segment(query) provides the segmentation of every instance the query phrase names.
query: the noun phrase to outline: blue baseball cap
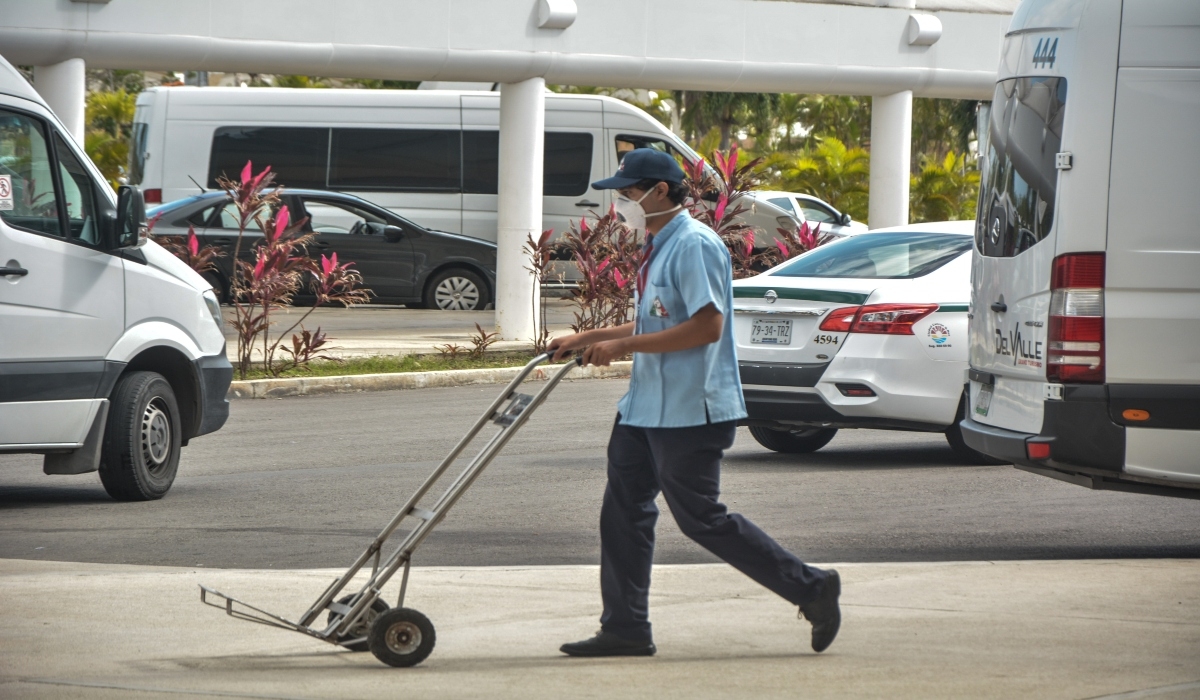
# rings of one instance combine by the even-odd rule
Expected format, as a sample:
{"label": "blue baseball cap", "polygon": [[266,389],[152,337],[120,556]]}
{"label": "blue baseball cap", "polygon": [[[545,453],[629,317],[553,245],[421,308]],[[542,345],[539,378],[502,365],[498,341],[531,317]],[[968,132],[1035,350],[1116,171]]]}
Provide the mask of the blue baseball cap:
{"label": "blue baseball cap", "polygon": [[644,180],[652,180],[679,183],[683,181],[685,173],[674,158],[667,153],[649,148],[638,148],[626,153],[621,161],[616,174],[609,178],[592,183],[591,187],[598,190],[611,189],[620,189],[634,185]]}

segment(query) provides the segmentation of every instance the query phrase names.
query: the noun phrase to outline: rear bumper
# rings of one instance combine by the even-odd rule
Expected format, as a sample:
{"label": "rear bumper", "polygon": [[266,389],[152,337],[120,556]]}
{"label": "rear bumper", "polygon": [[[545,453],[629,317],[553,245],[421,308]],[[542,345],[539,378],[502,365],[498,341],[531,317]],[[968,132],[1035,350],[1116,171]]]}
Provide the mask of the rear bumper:
{"label": "rear bumper", "polygon": [[202,357],[194,362],[196,374],[199,380],[201,414],[197,422],[197,429],[193,437],[215,432],[225,424],[229,415],[229,404],[227,397],[233,374],[233,368],[223,348],[221,353],[217,355]]}
{"label": "rear bumper", "polygon": [[[1112,490],[1200,499],[1200,482],[1190,483],[1126,472],[1126,426],[1114,422],[1111,417],[1112,406],[1118,403],[1117,396],[1110,402],[1110,386],[1067,386],[1064,390],[1064,401],[1046,401],[1042,429],[1037,434],[1014,431],[979,423],[969,416],[961,422],[962,436],[967,445],[980,452],[1007,461],[1024,470],[1098,490]],[[1050,445],[1050,458],[1043,460],[1029,460],[1027,448],[1029,442],[1045,443]]]}
{"label": "rear bumper", "polygon": [[947,425],[877,416],[861,416],[845,415],[827,403],[820,393],[806,392],[747,389],[742,390],[749,417],[740,421],[739,425],[753,425],[769,427],[804,426],[812,427],[893,429],[928,432],[941,432],[946,430]]}

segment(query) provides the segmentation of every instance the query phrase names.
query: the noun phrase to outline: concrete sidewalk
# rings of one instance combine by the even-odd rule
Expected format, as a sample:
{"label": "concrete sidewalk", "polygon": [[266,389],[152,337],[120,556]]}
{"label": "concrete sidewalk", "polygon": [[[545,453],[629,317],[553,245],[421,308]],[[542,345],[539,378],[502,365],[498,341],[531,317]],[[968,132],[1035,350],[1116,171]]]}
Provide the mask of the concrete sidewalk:
{"label": "concrete sidewalk", "polygon": [[409,605],[429,615],[437,629],[437,646],[429,659],[414,669],[391,669],[367,653],[351,653],[299,635],[233,620],[217,609],[202,607],[197,596],[200,582],[289,617],[297,616],[338,572],[209,570],[0,560],[0,595],[6,606],[0,638],[0,697],[43,698],[237,697],[258,698],[778,698],[819,697],[995,698],[1200,697],[1200,562],[1175,560],[1063,561],[839,565],[843,580],[843,632],[829,651],[817,656],[808,649],[809,626],[795,619],[796,610],[722,564],[656,567],[652,605],[659,655],[652,658],[579,660],[559,655],[558,644],[588,636],[598,627],[597,569],[593,567],[417,568],[411,576]]}

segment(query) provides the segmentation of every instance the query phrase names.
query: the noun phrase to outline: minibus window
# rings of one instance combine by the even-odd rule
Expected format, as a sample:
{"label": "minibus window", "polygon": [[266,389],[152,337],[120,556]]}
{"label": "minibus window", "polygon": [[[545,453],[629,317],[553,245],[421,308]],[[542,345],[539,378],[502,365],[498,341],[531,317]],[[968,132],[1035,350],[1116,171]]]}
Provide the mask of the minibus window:
{"label": "minibus window", "polygon": [[95,193],[93,183],[86,169],[73,154],[60,136],[55,135],[55,145],[59,164],[60,178],[63,188],[63,201],[66,207],[70,237],[88,244],[95,245],[99,243],[99,232],[97,227]]}
{"label": "minibus window", "polygon": [[61,235],[61,224],[53,182],[51,161],[42,125],[37,121],[26,116],[0,110],[0,217],[9,225],[45,234]]}
{"label": "minibus window", "polygon": [[[543,195],[548,196],[578,196],[587,192],[591,178],[593,147],[592,135],[588,133],[547,132],[545,136],[543,164]],[[469,194],[487,194],[494,195],[498,193],[498,147],[499,137],[496,131],[468,131],[462,131],[463,175],[463,192]]]}
{"label": "minibus window", "polygon": [[1030,77],[1005,80],[997,84],[991,108],[986,159],[981,168],[981,191],[976,228],[976,246],[983,255],[993,257],[1010,257],[1018,255],[1046,238],[1052,226],[1057,182],[1056,155],[1060,149],[1067,90],[1065,78]]}
{"label": "minibus window", "polygon": [[497,131],[462,131],[463,162],[463,192],[469,194],[498,194],[498,170],[499,166],[498,151],[499,135]]}
{"label": "minibus window", "polygon": [[276,184],[293,187],[326,188],[329,128],[273,127],[222,127],[215,131],[212,144],[207,187],[218,189],[217,178],[223,176],[237,180],[247,161],[252,161],[255,173],[269,165],[276,176]]}
{"label": "minibus window", "polygon": [[547,132],[545,136],[544,149],[544,175],[543,192],[545,196],[576,196],[584,194],[588,191],[591,173],[593,146],[592,135],[587,133],[567,133]]}
{"label": "minibus window", "polygon": [[358,190],[459,192],[461,185],[460,131],[423,129],[368,129],[334,128],[331,152],[329,186],[336,189]]}

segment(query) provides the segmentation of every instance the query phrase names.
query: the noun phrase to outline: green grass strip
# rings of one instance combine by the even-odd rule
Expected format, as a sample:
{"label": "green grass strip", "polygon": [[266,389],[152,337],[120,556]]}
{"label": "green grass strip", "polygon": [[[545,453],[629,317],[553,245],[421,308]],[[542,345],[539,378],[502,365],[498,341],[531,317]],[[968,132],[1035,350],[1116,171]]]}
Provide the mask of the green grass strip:
{"label": "green grass strip", "polygon": [[[488,353],[481,358],[472,358],[464,354],[452,359],[447,355],[434,354],[397,356],[393,355],[348,358],[341,361],[317,360],[307,368],[297,368],[278,375],[282,377],[301,377],[354,375],[496,368],[525,366],[534,356],[528,353],[508,352],[504,353]],[[262,379],[272,377],[260,368],[253,368],[245,379]]]}

